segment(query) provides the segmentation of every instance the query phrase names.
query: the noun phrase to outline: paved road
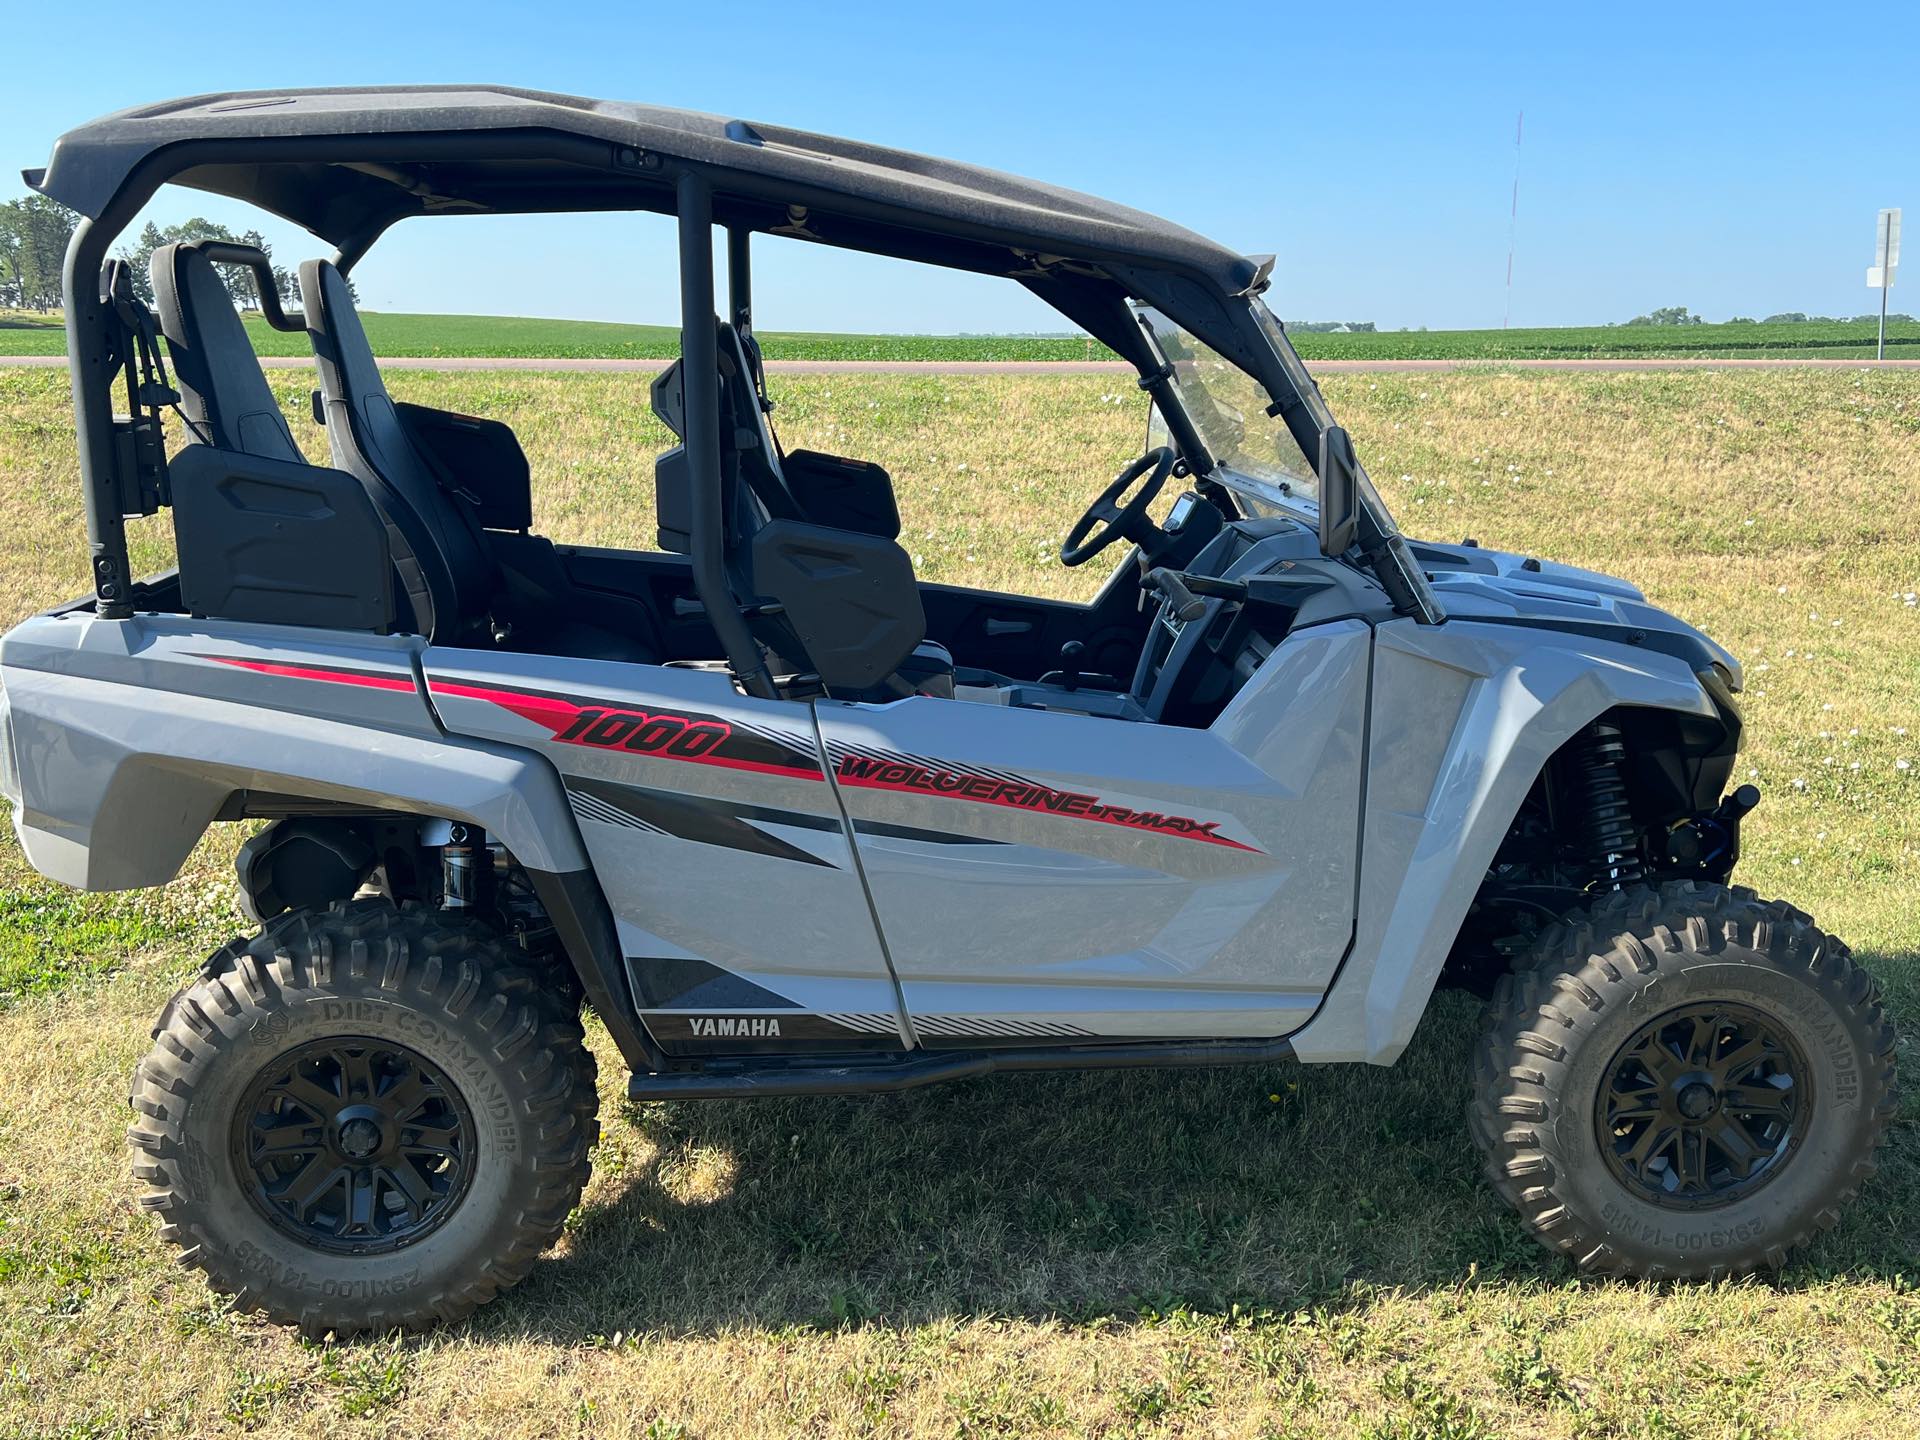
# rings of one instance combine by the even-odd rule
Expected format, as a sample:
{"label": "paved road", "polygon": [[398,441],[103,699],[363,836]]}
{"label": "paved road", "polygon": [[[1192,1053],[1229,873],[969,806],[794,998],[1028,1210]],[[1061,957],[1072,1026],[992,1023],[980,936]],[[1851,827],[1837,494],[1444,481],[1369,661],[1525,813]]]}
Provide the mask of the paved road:
{"label": "paved road", "polygon": [[[1920,358],[1881,361],[1826,359],[1726,359],[1693,357],[1664,359],[1599,358],[1583,359],[1453,360],[1448,359],[1326,360],[1309,362],[1310,369],[1327,373],[1471,370],[1521,371],[1532,370],[1613,372],[1685,369],[1920,369]],[[878,360],[774,360],[766,363],[771,372],[800,374],[1132,374],[1131,366],[1121,361],[903,361]],[[499,357],[399,357],[380,360],[382,368],[398,370],[487,371],[657,372],[666,362],[656,359]],[[0,357],[0,366],[51,368],[67,364],[63,356]],[[261,364],[268,369],[311,368],[312,360],[300,357],[263,357]]]}

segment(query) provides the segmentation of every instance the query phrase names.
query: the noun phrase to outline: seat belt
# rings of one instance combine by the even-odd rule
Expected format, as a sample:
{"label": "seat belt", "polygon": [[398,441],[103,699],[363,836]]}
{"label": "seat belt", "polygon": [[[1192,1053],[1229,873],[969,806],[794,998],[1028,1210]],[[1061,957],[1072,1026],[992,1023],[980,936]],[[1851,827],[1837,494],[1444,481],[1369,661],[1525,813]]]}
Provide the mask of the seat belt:
{"label": "seat belt", "polygon": [[128,414],[113,418],[115,480],[122,516],[129,518],[150,516],[171,502],[162,420],[162,409],[171,407],[197,441],[207,439],[180,408],[181,395],[169,382],[153,313],[133,292],[130,263],[114,257],[103,268],[103,289],[116,321],[110,363],[124,371]]}

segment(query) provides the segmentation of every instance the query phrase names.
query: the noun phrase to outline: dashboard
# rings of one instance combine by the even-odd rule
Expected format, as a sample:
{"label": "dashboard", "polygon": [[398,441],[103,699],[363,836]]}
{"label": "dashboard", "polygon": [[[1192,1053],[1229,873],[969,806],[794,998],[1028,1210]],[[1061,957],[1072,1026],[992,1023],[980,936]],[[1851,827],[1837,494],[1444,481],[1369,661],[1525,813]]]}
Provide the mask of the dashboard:
{"label": "dashboard", "polygon": [[[1165,723],[1198,726],[1209,724],[1279,645],[1296,620],[1296,612],[1272,606],[1209,597],[1198,617],[1182,622],[1169,602],[1160,603],[1148,632],[1131,689],[1145,718]],[[1297,520],[1280,517],[1228,522],[1183,568],[1185,573],[1232,580],[1326,565],[1319,553],[1317,536]],[[1184,495],[1169,518],[1169,530],[1189,498]]]}

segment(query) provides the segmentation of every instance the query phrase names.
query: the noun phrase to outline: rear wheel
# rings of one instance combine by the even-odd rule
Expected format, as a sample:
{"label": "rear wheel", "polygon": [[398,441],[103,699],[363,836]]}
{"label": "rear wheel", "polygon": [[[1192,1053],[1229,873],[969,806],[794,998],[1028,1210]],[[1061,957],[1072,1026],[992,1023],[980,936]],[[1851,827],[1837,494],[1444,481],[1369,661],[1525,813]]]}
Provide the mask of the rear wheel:
{"label": "rear wheel", "polygon": [[246,1307],[315,1332],[347,1333],[455,1319],[517,1282],[557,1235],[589,1176],[588,1151],[597,1139],[595,1072],[571,997],[557,994],[485,926],[375,899],[275,917],[256,938],[226,946],[165,1009],[132,1085],[134,1172],[181,1258]]}
{"label": "rear wheel", "polygon": [[1779,1267],[1793,1247],[1834,1223],[1874,1168],[1874,1154],[1894,1107],[1893,1033],[1871,978],[1802,912],[1743,890],[1680,882],[1616,893],[1546,931],[1497,991],[1479,1058],[1471,1125],[1493,1182],[1540,1241],[1593,1272],[1654,1277],[1717,1277]]}

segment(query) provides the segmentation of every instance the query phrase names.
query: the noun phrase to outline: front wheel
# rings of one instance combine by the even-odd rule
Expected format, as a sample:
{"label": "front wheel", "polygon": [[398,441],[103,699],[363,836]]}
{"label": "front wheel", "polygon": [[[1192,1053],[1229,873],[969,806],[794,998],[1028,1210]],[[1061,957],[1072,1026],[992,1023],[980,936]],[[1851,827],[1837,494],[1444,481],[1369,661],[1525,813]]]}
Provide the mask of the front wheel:
{"label": "front wheel", "polygon": [[482,925],[367,898],[274,918],[257,938],[225,947],[165,1009],[132,1084],[134,1172],[180,1257],[241,1305],[311,1332],[351,1333],[456,1319],[522,1278],[557,1234],[588,1178],[588,1151],[597,1138],[595,1071],[573,1002]]}
{"label": "front wheel", "polygon": [[1789,905],[1761,901],[1750,891],[1678,882],[1616,893],[1546,931],[1497,991],[1479,1055],[1470,1124],[1493,1183],[1540,1241],[1590,1272],[1658,1278],[1715,1278],[1780,1267],[1791,1249],[1835,1222],[1874,1168],[1874,1154],[1895,1107],[1894,1038],[1871,977],[1854,963],[1847,948]]}

